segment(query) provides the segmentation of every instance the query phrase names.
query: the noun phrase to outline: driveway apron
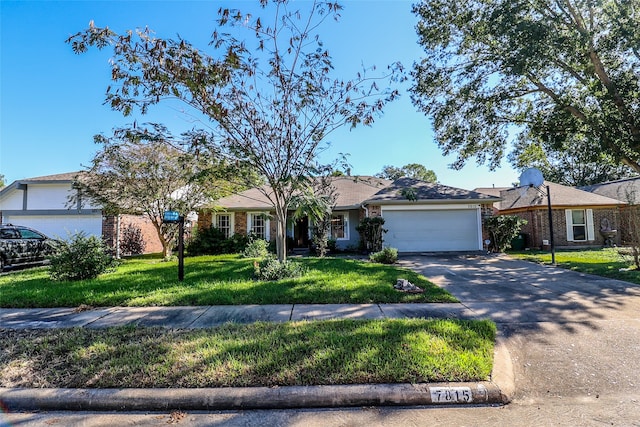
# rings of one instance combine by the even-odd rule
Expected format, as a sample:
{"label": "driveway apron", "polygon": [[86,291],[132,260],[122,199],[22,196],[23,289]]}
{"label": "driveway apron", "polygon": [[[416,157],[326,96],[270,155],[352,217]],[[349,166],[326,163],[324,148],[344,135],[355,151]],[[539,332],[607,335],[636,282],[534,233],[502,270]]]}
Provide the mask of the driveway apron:
{"label": "driveway apron", "polygon": [[[513,365],[516,389],[513,403],[543,403],[552,400],[556,403],[610,401],[635,420],[640,419],[640,286],[629,283],[513,259],[504,255],[467,254],[447,255],[404,256],[400,263],[418,272],[455,295],[475,318],[490,318],[498,324],[499,338],[507,345]],[[541,426],[549,421],[541,419]]]}

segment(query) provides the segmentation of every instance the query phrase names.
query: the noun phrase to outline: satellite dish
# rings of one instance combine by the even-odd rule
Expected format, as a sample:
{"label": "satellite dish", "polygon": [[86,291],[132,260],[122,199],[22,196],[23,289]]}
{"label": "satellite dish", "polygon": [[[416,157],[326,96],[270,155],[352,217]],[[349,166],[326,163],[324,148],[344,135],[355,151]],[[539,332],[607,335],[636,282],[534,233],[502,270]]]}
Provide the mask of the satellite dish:
{"label": "satellite dish", "polygon": [[542,172],[536,168],[529,168],[522,172],[519,178],[520,186],[533,187],[539,187],[543,184],[544,180]]}

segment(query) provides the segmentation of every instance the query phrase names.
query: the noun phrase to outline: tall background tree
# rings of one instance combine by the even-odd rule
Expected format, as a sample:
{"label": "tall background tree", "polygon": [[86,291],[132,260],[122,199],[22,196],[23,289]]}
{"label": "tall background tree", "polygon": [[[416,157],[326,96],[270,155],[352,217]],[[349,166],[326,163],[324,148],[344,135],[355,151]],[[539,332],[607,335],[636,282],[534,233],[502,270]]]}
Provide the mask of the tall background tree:
{"label": "tall background tree", "polygon": [[95,137],[96,142],[102,146],[92,160],[91,167],[76,177],[76,185],[82,199],[90,199],[101,206],[105,212],[117,214],[124,213],[142,214],[148,217],[156,230],[159,239],[162,244],[164,257],[170,256],[177,232],[177,225],[162,223],[165,210],[175,210],[185,215],[193,211],[204,202],[205,197],[217,197],[226,195],[235,190],[234,186],[226,180],[215,179],[214,170],[221,175],[229,175],[223,171],[230,167],[219,161],[215,170],[215,159],[206,158],[184,151],[181,147],[190,144],[192,139],[200,136],[189,133],[178,139],[174,138],[163,125],[151,124],[141,127],[116,129],[110,137],[99,135]]}
{"label": "tall background tree", "polygon": [[584,139],[572,141],[585,150],[597,149],[618,163],[623,163],[640,172],[640,88],[639,84],[640,44],[640,8],[634,0],[470,0],[464,3],[423,0],[412,8],[419,18],[417,29],[420,43],[425,47],[425,56],[414,68],[415,83],[412,89],[413,102],[433,119],[437,141],[445,154],[458,153],[453,167],[461,168],[468,159],[475,158],[478,163],[487,163],[492,170],[499,165],[514,134],[534,135],[532,141],[545,140],[559,148],[575,134],[584,135]]}
{"label": "tall background tree", "polygon": [[[518,140],[514,145],[514,151],[507,156],[512,166],[521,172],[530,167],[535,167],[539,169],[547,180],[565,185],[578,187],[591,185],[624,178],[636,175],[633,169],[625,165],[618,163],[609,155],[600,151],[597,145],[590,141],[585,141],[582,135],[573,135],[559,146],[554,146],[544,141]],[[592,147],[586,150],[585,147]]]}
{"label": "tall background tree", "polygon": [[396,180],[403,177],[411,178],[433,183],[437,182],[437,177],[434,171],[428,169],[423,165],[415,163],[410,163],[399,168],[394,166],[386,165],[383,168],[382,172],[376,174],[375,176],[381,178],[392,180]]}
{"label": "tall background tree", "polygon": [[[168,98],[179,99],[204,115],[211,129],[209,137],[194,142],[193,148],[200,153],[210,151],[224,154],[227,159],[247,164],[263,176],[269,187],[263,193],[273,204],[277,226],[276,241],[278,258],[282,261],[286,256],[286,225],[292,197],[306,185],[306,178],[315,167],[319,149],[331,132],[343,126],[371,125],[386,103],[398,96],[398,91],[378,87],[392,78],[403,78],[401,67],[397,65],[388,69],[387,73],[376,78],[364,71],[349,81],[331,77],[333,68],[331,58],[317,34],[318,27],[328,18],[338,18],[341,7],[337,3],[316,1],[302,4],[304,11],[290,10],[287,0],[262,1],[260,5],[270,16],[269,20],[244,14],[237,10],[219,9],[218,25],[213,32],[209,53],[194,47],[184,40],[159,39],[147,30],[118,35],[107,27],[99,28],[94,25],[68,39],[76,53],[85,52],[91,45],[98,48],[113,47],[112,72],[113,85],[108,88],[106,98],[111,107],[127,115],[137,108],[144,114],[150,106]],[[249,35],[253,40],[247,41],[238,34]]]}

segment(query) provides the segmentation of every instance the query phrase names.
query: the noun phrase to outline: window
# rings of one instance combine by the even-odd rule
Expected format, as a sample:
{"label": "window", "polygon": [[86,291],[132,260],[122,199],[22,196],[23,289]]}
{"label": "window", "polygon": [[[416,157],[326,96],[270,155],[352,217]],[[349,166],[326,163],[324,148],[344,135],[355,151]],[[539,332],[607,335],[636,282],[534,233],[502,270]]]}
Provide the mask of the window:
{"label": "window", "polygon": [[248,221],[248,228],[247,226],[248,233],[256,235],[260,238],[265,240],[269,240],[269,219],[265,213],[249,213],[247,217]]}
{"label": "window", "polygon": [[42,234],[38,233],[33,230],[22,228],[18,229],[22,239],[40,239],[44,240],[45,238]]}
{"label": "window", "polygon": [[331,221],[331,231],[330,238],[337,240],[348,240],[349,238],[348,219],[348,215],[344,213],[333,213]]}
{"label": "window", "polygon": [[0,238],[3,239],[19,239],[20,237],[18,234],[17,230],[16,230],[12,228],[7,228],[0,230]]}
{"label": "window", "polygon": [[582,210],[566,210],[567,234],[567,241],[590,241],[594,240],[593,217],[593,211],[590,209]]}
{"label": "window", "polygon": [[581,241],[587,240],[586,235],[586,216],[584,210],[572,210],[572,223],[573,239]]}
{"label": "window", "polygon": [[230,238],[233,234],[232,214],[227,213],[225,214],[217,214],[215,218],[215,227],[223,233],[226,239]]}

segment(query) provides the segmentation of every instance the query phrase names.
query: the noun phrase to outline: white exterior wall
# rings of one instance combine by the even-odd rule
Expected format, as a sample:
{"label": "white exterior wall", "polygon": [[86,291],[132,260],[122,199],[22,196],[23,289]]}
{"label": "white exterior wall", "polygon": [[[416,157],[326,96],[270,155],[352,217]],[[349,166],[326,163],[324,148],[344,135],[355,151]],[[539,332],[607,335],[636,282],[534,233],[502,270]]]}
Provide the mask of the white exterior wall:
{"label": "white exterior wall", "polygon": [[27,187],[27,210],[34,210],[68,209],[68,196],[72,195],[72,189],[70,184],[45,184],[41,185],[29,184]]}
{"label": "white exterior wall", "polygon": [[97,237],[102,237],[102,214],[95,215],[49,215],[45,216],[27,215],[17,215],[5,216],[4,222],[29,227],[41,232],[49,237],[63,240],[67,240],[70,235],[81,231],[89,236],[93,235]]}
{"label": "white exterior wall", "polygon": [[39,231],[53,238],[66,239],[72,234],[82,232],[89,236],[93,235],[98,237],[102,237],[102,213],[100,209],[83,203],[82,211],[78,210],[77,204],[70,205],[68,197],[75,191],[70,183],[36,183],[25,184],[26,189],[13,188],[4,194],[0,204],[0,210],[2,214],[2,222],[29,227]]}
{"label": "white exterior wall", "polygon": [[23,191],[13,191],[0,201],[0,211],[7,210],[22,210],[23,206]]}

